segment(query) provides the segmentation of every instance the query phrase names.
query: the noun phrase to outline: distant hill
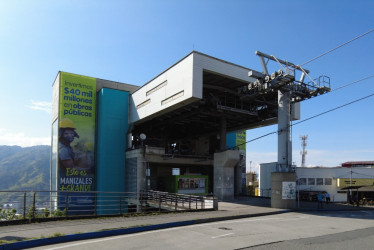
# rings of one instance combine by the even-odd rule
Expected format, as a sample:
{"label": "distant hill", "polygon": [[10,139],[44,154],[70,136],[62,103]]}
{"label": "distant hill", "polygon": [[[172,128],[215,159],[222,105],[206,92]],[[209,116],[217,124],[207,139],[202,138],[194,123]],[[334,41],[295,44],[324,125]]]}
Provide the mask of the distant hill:
{"label": "distant hill", "polygon": [[50,146],[46,146],[41,146],[24,147],[14,146],[0,146],[0,190],[19,190],[23,191],[27,190],[38,191],[40,190],[45,191],[49,190],[50,182]]}

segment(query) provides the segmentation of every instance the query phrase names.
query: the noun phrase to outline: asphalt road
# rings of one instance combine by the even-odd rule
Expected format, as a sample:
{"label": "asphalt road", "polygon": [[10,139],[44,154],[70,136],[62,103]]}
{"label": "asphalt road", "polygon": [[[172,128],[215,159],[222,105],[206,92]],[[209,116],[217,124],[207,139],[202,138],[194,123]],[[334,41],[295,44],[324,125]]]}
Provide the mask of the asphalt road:
{"label": "asphalt road", "polygon": [[339,212],[334,211],[322,213],[292,213],[225,221],[181,227],[167,229],[113,237],[95,239],[46,246],[33,249],[189,249],[304,249],[373,249],[374,241],[374,211],[351,211]]}

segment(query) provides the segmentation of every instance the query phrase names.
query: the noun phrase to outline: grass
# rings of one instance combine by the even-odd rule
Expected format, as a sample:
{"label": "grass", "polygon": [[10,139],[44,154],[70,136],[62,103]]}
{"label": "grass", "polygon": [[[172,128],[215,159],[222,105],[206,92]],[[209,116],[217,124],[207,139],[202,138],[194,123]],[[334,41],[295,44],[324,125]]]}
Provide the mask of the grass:
{"label": "grass", "polygon": [[52,235],[47,238],[49,238],[58,237],[66,235],[61,233],[57,232]]}

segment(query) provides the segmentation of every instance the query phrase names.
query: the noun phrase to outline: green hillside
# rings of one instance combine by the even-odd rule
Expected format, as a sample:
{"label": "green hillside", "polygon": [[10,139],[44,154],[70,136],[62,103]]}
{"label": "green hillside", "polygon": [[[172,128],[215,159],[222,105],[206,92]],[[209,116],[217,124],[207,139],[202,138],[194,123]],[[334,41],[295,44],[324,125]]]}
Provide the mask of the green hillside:
{"label": "green hillside", "polygon": [[[36,146],[23,148],[18,146],[0,146],[0,191],[9,191],[13,190],[18,191],[48,191],[50,186],[50,146]],[[0,201],[9,196],[3,193],[1,193]]]}

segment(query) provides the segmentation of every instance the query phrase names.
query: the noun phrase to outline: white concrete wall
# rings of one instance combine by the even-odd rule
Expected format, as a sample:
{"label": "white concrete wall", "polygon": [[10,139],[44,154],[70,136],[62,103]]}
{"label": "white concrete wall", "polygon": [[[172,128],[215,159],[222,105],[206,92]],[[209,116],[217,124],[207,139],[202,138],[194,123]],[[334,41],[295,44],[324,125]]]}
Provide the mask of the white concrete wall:
{"label": "white concrete wall", "polygon": [[[198,53],[194,53],[194,81],[202,81],[203,75],[203,69],[208,71],[217,73],[217,74],[232,78],[247,83],[255,81],[256,79],[249,77],[248,74],[251,69],[247,68],[237,65],[215,58],[205,55]],[[199,95],[201,93],[195,92]]]}
{"label": "white concrete wall", "polygon": [[[161,111],[171,110],[170,108],[176,108],[190,103],[200,97],[202,97],[193,92],[193,54],[191,54],[159,75],[141,88],[132,94],[130,106],[130,122],[134,122],[151,116]],[[174,99],[168,102],[163,104],[163,101],[167,100],[174,96]],[[200,87],[202,90],[202,82],[200,82]],[[139,107],[143,103],[144,107]]]}
{"label": "white concrete wall", "polygon": [[228,150],[223,152],[214,154],[214,182],[213,180],[214,185],[213,190],[214,188],[214,195],[220,200],[231,200],[234,198],[235,184],[235,177],[234,170],[236,166],[240,160],[240,152],[236,150]]}
{"label": "white concrete wall", "polygon": [[296,169],[297,179],[304,178],[331,178],[333,183],[330,185],[298,185],[299,191],[325,191],[329,193],[332,201],[338,202],[342,201],[346,201],[346,194],[338,194],[337,192],[338,190],[336,181],[336,177],[342,173],[336,168],[311,168],[297,167]]}
{"label": "white concrete wall", "polygon": [[[130,106],[130,122],[135,122],[141,119],[150,118],[158,113],[167,112],[188,104],[202,98],[203,92],[203,71],[205,70],[248,83],[255,80],[247,76],[250,69],[240,66],[215,58],[195,52],[193,52],[136,91],[132,94]],[[179,92],[184,94],[165,104],[161,103]]]}
{"label": "white concrete wall", "polygon": [[260,164],[259,179],[259,196],[270,197],[271,197],[271,190],[270,190],[272,185],[271,180],[271,173],[272,173],[276,171],[276,162],[272,162],[274,163],[264,163]]}

